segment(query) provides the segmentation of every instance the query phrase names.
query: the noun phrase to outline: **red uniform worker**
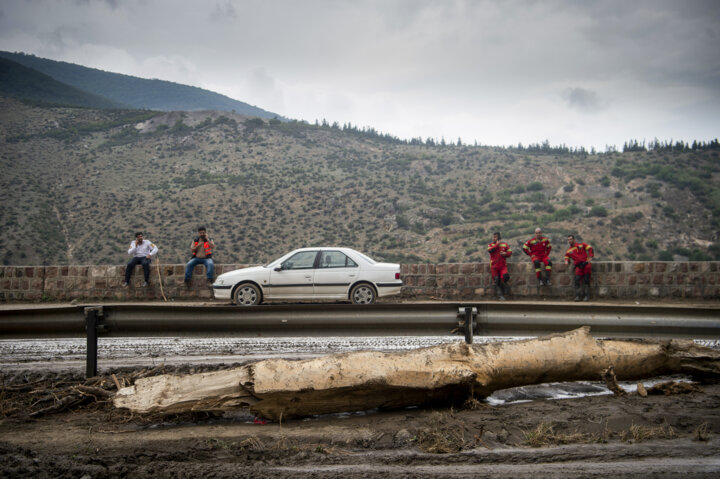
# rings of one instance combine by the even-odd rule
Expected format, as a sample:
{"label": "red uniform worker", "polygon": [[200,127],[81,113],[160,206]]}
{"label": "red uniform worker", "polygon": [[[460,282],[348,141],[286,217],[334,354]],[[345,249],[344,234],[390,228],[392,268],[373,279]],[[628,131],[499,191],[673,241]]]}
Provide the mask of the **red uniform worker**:
{"label": "red uniform worker", "polygon": [[591,260],[594,255],[592,247],[584,242],[580,243],[576,242],[574,235],[567,235],[568,243],[570,247],[565,254],[565,263],[570,264],[571,259],[574,263],[575,275],[574,285],[575,289],[575,301],[580,301],[582,294],[583,296],[582,301],[589,301],[589,296],[591,272]]}
{"label": "red uniform worker", "polygon": [[506,286],[510,279],[507,268],[506,259],[513,254],[508,244],[500,241],[501,237],[499,232],[493,233],[493,242],[488,245],[488,251],[490,255],[491,275],[496,288],[496,292],[500,300],[505,300]]}
{"label": "red uniform worker", "polygon": [[[552,269],[552,263],[549,258],[552,247],[549,238],[542,236],[542,229],[536,228],[534,237],[528,240],[523,246],[523,251],[530,256],[535,268],[535,272],[539,287],[543,285],[551,286],[550,278]],[[545,271],[545,279],[541,279],[541,272],[543,263]]]}

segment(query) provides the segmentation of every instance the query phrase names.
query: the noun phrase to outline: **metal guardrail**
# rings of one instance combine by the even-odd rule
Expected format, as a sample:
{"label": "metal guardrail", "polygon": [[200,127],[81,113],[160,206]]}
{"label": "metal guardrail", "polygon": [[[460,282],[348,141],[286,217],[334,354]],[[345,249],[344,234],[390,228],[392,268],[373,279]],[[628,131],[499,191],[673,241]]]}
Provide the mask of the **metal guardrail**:
{"label": "metal guardrail", "polygon": [[94,377],[97,370],[97,337],[224,336],[247,337],[334,336],[425,336],[464,334],[466,342],[472,343],[474,335],[493,336],[533,336],[566,331],[587,325],[595,337],[643,337],[668,338],[720,339],[720,307],[636,306],[606,304],[544,303],[452,303],[434,302],[430,303],[397,303],[362,306],[346,304],[324,304],[264,305],[248,308],[223,305],[208,306],[155,304],[112,304],[97,306],[32,307],[0,309],[0,339],[31,338],[88,337],[87,374]]}

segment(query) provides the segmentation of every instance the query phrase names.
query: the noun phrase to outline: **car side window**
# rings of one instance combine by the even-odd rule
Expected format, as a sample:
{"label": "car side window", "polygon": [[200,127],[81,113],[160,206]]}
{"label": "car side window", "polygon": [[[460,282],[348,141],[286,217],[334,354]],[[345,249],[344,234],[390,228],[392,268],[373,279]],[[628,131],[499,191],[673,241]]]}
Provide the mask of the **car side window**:
{"label": "car side window", "polygon": [[359,266],[354,261],[343,253],[338,251],[323,251],[319,267],[322,268],[334,268],[355,267]]}
{"label": "car side window", "polygon": [[316,256],[317,256],[317,251],[305,251],[297,253],[284,261],[282,265],[283,269],[295,270],[300,269],[308,269],[313,268]]}

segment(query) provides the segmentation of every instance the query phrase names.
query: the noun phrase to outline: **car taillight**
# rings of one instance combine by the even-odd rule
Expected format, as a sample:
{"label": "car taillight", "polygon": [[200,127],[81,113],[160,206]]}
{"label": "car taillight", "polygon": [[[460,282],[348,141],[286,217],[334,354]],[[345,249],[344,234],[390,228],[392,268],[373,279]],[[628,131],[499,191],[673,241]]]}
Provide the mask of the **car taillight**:
{"label": "car taillight", "polygon": [[396,273],[395,274],[395,279],[398,280],[400,279],[400,273],[398,272]]}

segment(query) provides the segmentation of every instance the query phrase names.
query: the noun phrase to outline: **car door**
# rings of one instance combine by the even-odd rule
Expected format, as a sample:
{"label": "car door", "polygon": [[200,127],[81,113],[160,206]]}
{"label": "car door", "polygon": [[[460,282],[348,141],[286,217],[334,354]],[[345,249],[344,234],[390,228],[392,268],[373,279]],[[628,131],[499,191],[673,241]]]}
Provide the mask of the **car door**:
{"label": "car door", "polygon": [[283,262],[280,266],[279,271],[273,270],[270,275],[269,286],[266,295],[269,298],[287,298],[300,299],[313,297],[314,268],[318,252],[316,249],[311,251],[302,251],[295,254]]}
{"label": "car door", "polygon": [[329,298],[346,298],[349,286],[354,282],[357,277],[359,272],[359,268],[358,264],[342,252],[334,250],[320,251],[320,258],[315,272],[314,285],[315,296]]}

